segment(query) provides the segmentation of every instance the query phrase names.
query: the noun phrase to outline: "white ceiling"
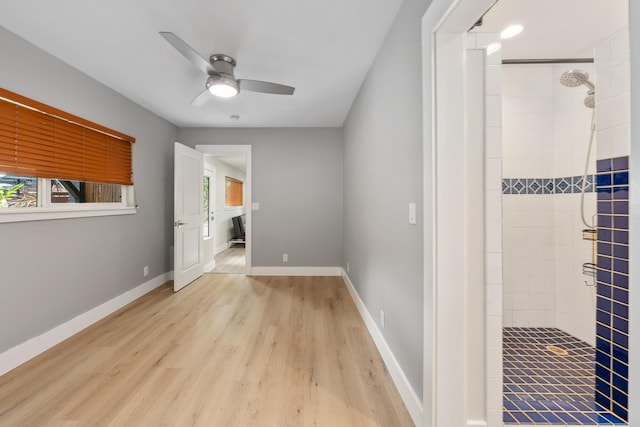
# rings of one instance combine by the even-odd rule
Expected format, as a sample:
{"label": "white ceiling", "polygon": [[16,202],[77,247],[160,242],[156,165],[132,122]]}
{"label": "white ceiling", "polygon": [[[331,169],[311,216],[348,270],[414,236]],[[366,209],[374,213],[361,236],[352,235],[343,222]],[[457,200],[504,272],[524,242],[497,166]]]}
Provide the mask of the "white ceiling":
{"label": "white ceiling", "polygon": [[217,160],[245,173],[246,171],[246,156],[214,156]]}
{"label": "white ceiling", "polygon": [[[79,0],[22,0],[0,2],[0,25],[17,34],[153,112],[179,126],[212,127],[309,127],[341,126],[395,16],[402,0],[208,0],[113,0],[98,2]],[[627,24],[627,0],[500,0],[484,17],[482,26],[473,31],[498,32],[510,23],[522,23],[525,28],[521,35],[503,42],[503,59],[582,57],[589,53],[594,44]],[[172,31],[206,58],[212,53],[224,53],[237,59],[236,77],[277,82],[296,87],[295,95],[288,96],[243,92],[233,99],[213,99],[202,107],[191,107],[190,102],[204,87],[206,76],[182,56],[159,35],[157,31]],[[241,117],[236,121],[230,119],[233,114]]]}
{"label": "white ceiling", "polygon": [[[212,127],[234,126],[243,127],[312,127],[341,126],[395,16],[402,0],[208,0],[110,0],[101,2],[81,0],[19,0],[0,3],[0,25],[85,73],[160,116],[179,126]],[[206,75],[189,62],[159,35],[159,31],[172,31],[206,58],[215,53],[223,53],[236,58],[235,77],[270,81],[296,87],[294,96],[271,95],[244,91],[232,99],[213,99],[202,107],[191,107],[190,102],[204,87]],[[231,114],[241,116],[236,122],[230,119]]]}
{"label": "white ceiling", "polygon": [[498,33],[508,25],[519,24],[524,26],[523,33],[513,38],[502,41],[502,59],[543,59],[593,57],[592,49],[595,44],[628,25],[628,0],[499,0],[485,15],[481,26],[475,28],[472,32],[481,32]]}

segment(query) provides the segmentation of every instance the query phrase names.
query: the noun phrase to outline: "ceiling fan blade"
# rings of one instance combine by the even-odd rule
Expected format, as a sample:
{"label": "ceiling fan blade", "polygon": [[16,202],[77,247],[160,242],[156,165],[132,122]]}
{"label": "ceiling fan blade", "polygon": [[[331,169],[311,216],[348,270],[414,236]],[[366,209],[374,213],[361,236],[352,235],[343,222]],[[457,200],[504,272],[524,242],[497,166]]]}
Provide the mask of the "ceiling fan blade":
{"label": "ceiling fan blade", "polygon": [[286,95],[292,95],[296,89],[293,87],[284,85],[270,82],[243,79],[239,79],[238,82],[240,89],[250,91],[273,94]]}
{"label": "ceiling fan blade", "polygon": [[207,74],[215,72],[214,68],[208,60],[204,58],[175,34],[171,32],[161,32],[158,33],[177,50],[201,70]]}
{"label": "ceiling fan blade", "polygon": [[212,99],[212,96],[208,89],[206,89],[201,92],[192,100],[191,105],[196,107],[200,106],[204,104]]}

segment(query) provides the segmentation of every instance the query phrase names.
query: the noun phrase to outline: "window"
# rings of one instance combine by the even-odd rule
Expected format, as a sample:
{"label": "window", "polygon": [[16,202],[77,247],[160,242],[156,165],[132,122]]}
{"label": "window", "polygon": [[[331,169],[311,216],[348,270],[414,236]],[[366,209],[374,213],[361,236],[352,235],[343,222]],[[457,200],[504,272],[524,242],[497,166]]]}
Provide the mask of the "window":
{"label": "window", "polygon": [[240,207],[244,205],[243,200],[243,182],[239,180],[226,176],[225,179],[225,207]]}
{"label": "window", "polygon": [[50,181],[51,188],[50,197],[50,203],[120,203],[122,200],[122,190],[121,185],[90,182],[72,181],[55,179]]}
{"label": "window", "polygon": [[204,205],[203,214],[203,225],[204,223],[203,232],[203,237],[210,237],[210,226],[209,205],[210,197],[209,193],[210,183],[210,176],[204,176],[203,179],[204,180],[203,184],[204,188],[203,195],[203,207]]}
{"label": "window", "polygon": [[134,138],[6,90],[0,88],[0,222],[21,221],[25,220],[134,213],[131,148]]}
{"label": "window", "polygon": [[38,204],[38,180],[32,177],[12,176],[0,176],[0,208],[21,207],[36,207]]}

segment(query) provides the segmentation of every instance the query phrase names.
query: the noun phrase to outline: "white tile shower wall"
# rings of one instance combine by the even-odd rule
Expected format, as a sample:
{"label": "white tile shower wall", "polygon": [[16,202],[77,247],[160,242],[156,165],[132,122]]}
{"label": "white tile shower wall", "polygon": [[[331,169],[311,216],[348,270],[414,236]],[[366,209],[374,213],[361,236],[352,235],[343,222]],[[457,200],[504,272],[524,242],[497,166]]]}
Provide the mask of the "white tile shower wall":
{"label": "white tile shower wall", "polygon": [[[486,321],[485,325],[486,347],[486,407],[487,425],[492,426],[502,425],[502,383],[503,369],[502,365],[503,283],[502,194],[501,188],[502,174],[502,148],[501,113],[502,69],[500,52],[485,56],[484,74],[485,94],[485,111],[487,119],[485,123],[485,225],[485,311]],[[467,49],[485,49],[491,43],[500,42],[499,34],[468,34],[467,41]]]}
{"label": "white tile shower wall", "polygon": [[[556,196],[554,212],[555,216],[556,290],[556,326],[566,332],[587,342],[591,345],[595,345],[595,309],[596,299],[593,278],[582,274],[582,264],[586,262],[592,262],[592,242],[582,240],[582,231],[585,227],[579,218],[580,212],[580,194],[564,194]],[[591,214],[595,212],[595,193],[586,193],[585,198],[585,205],[588,210],[587,218],[591,220]]]}
{"label": "white tile shower wall", "polygon": [[[502,417],[502,378],[503,374],[502,357],[502,329],[503,325],[502,312],[503,281],[502,264],[503,250],[502,223],[503,219],[501,210],[502,202],[501,184],[502,180],[502,138],[501,134],[502,120],[501,114],[502,108],[502,75],[501,54],[497,53],[485,56],[485,111],[487,119],[485,133],[485,240],[486,304],[485,308],[486,322],[486,405],[488,426],[498,425]],[[476,48],[483,48],[500,40],[497,34],[478,36],[476,43]]]}
{"label": "white tile shower wall", "polygon": [[505,65],[502,72],[503,81],[503,167],[504,177],[525,178],[551,177],[553,173],[553,162],[552,157],[553,145],[553,92],[552,87],[553,67],[549,65],[532,66],[524,65]]}
{"label": "white tile shower wall", "polygon": [[[552,195],[503,195],[503,232],[504,256],[503,285],[504,289],[503,316],[504,326],[555,326],[554,240],[553,236],[554,216]],[[553,65],[530,66],[526,65],[502,66],[503,94],[503,177],[508,178],[537,178],[554,176],[553,149]]]}
{"label": "white tile shower wall", "polygon": [[620,157],[628,155],[630,150],[629,141],[629,83],[630,77],[628,27],[615,34],[595,47],[595,61],[598,78],[596,89],[596,133],[598,142],[597,151],[597,159],[604,159]]}
{"label": "white tile shower wall", "polygon": [[[571,69],[578,69],[588,72],[591,81],[597,84],[593,64],[557,64],[553,66],[553,88],[554,100],[552,108],[554,113],[553,140],[553,148],[554,176],[558,177],[583,175],[590,132],[591,121],[593,110],[584,106],[584,100],[587,95],[587,90],[586,86],[576,87],[566,87],[559,83],[562,74]],[[595,174],[595,142],[588,173]]]}
{"label": "white tile shower wall", "polygon": [[503,313],[505,326],[555,326],[555,295],[554,264],[555,254],[553,230],[554,214],[553,195],[514,195],[503,197],[503,234],[504,290]]}

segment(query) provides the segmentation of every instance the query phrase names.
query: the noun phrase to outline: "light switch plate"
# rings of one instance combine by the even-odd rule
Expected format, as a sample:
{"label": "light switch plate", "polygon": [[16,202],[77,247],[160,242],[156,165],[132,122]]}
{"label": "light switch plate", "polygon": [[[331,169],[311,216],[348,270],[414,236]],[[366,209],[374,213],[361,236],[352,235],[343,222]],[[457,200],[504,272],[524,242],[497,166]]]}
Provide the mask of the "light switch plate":
{"label": "light switch plate", "polygon": [[415,225],[416,223],[416,204],[414,203],[409,203],[409,224]]}
{"label": "light switch plate", "polygon": [[259,202],[252,202],[251,207],[252,211],[258,211],[260,210],[260,206]]}

